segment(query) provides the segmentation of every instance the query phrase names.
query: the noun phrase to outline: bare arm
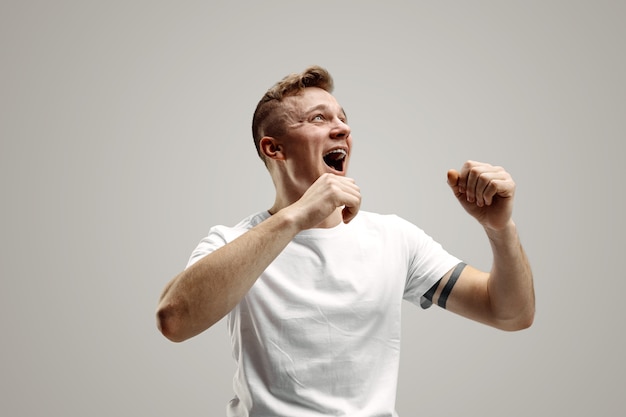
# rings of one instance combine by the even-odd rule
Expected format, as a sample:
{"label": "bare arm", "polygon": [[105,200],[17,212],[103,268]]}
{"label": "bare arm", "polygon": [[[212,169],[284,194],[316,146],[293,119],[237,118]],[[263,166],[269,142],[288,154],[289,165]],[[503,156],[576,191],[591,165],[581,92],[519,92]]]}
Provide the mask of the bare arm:
{"label": "bare arm", "polygon": [[218,321],[233,308],[246,293],[266,267],[274,260],[298,231],[294,221],[287,214],[279,212],[235,240],[203,258],[176,276],[166,287],[161,297],[157,314],[159,328],[164,335],[174,341],[182,341],[200,333]]}
{"label": "bare arm", "polygon": [[[534,320],[535,302],[532,271],[520,241],[516,226],[511,217],[512,212],[515,184],[509,174],[500,167],[468,161],[459,172],[452,170],[448,172],[448,181],[455,195],[465,210],[479,221],[485,230],[493,251],[493,263],[490,273],[480,271],[470,266],[464,268],[450,294],[445,308],[468,318],[505,330],[519,330],[529,327]],[[452,270],[443,279],[434,295],[433,299],[436,303],[450,278]]]}
{"label": "bare arm", "polygon": [[157,311],[157,324],[162,333],[170,340],[179,342],[199,334],[217,322],[233,308],[245,295],[268,265],[275,259],[299,231],[315,226],[334,212],[343,213],[343,221],[348,222],[355,216],[360,205],[360,193],[353,180],[348,178],[325,175],[310,187],[300,200],[282,210],[236,239],[203,258],[179,274],[167,284],[161,296]]}

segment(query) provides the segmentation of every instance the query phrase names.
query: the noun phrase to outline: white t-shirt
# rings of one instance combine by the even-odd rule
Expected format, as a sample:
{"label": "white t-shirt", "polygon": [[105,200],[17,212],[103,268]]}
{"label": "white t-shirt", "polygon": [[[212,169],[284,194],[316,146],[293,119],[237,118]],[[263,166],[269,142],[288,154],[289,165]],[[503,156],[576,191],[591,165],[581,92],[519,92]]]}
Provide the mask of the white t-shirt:
{"label": "white t-shirt", "polygon": [[[259,278],[244,298],[228,315],[227,322],[237,368],[233,384],[235,395],[226,408],[228,417],[255,416],[315,417],[328,416],[396,416],[395,403],[400,350],[401,302],[405,299],[419,305],[422,295],[460,260],[447,252],[419,228],[395,215],[382,215],[361,211],[351,222],[327,229],[311,229],[300,232]],[[191,255],[189,265],[226,243],[231,241],[270,216],[266,211],[248,217],[234,227],[214,226]]]}

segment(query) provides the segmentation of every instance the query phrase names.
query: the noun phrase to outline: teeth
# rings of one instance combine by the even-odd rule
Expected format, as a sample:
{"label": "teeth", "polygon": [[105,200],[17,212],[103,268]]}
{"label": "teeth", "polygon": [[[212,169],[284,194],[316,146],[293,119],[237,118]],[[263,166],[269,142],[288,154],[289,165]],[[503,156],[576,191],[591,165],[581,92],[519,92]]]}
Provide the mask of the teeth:
{"label": "teeth", "polygon": [[344,156],[344,158],[347,154],[347,152],[345,150],[341,149],[335,149],[325,154],[324,156],[327,156],[331,154],[340,154]]}

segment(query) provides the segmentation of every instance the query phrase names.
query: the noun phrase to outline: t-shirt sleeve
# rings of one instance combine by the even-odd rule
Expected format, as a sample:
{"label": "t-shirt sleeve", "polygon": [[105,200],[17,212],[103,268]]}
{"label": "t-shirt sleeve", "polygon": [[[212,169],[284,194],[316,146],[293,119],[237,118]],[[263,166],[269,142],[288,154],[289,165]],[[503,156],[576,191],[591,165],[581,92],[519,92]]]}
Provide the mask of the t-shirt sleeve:
{"label": "t-shirt sleeve", "polygon": [[415,225],[413,230],[408,238],[409,262],[409,266],[403,299],[427,309],[431,304],[423,295],[451,269],[461,261],[460,259],[450,253],[440,244]]}
{"label": "t-shirt sleeve", "polygon": [[216,226],[211,228],[207,236],[203,238],[192,252],[186,266],[187,269],[208,254],[225,245],[227,241],[220,227]]}
{"label": "t-shirt sleeve", "polygon": [[221,225],[216,225],[210,228],[208,235],[200,241],[191,254],[186,267],[187,268],[194,264],[205,256],[237,238],[254,226],[268,218],[270,214],[266,211],[256,213],[243,220],[236,225],[232,227]]}

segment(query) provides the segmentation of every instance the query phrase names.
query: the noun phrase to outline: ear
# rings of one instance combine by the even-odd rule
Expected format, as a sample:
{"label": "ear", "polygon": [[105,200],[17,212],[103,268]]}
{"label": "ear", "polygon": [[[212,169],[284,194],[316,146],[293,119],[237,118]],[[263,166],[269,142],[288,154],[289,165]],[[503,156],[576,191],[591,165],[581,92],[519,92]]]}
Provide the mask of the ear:
{"label": "ear", "polygon": [[259,143],[260,149],[263,155],[270,159],[279,160],[285,160],[283,149],[283,147],[277,139],[268,136],[264,136]]}

